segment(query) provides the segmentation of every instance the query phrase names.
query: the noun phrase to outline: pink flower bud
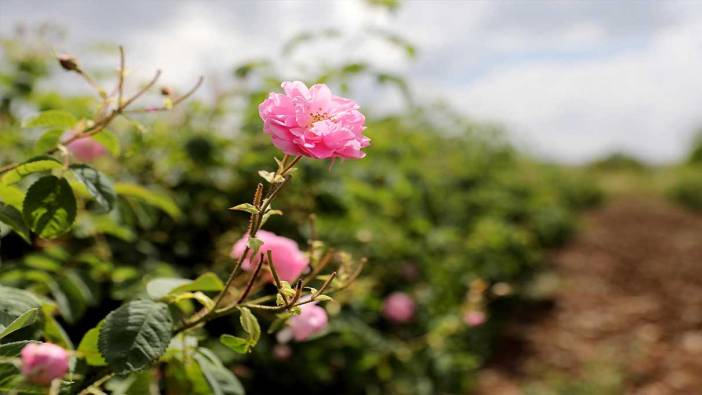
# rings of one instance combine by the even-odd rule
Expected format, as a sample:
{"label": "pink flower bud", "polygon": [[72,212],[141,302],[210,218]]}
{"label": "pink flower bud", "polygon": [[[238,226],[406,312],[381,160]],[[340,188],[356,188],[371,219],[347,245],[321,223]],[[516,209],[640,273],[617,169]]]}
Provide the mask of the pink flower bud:
{"label": "pink flower bud", "polygon": [[[308,265],[308,260],[300,250],[297,243],[290,239],[279,236],[271,232],[261,230],[257,232],[256,237],[264,242],[259,251],[265,255],[270,250],[272,254],[273,262],[280,279],[291,283],[300,276]],[[248,240],[248,235],[235,243],[231,253],[232,257],[237,258],[242,255],[246,247]],[[250,252],[242,264],[243,270],[251,270],[254,268],[251,262],[251,254]],[[256,257],[256,264],[258,264],[258,257]]]}
{"label": "pink flower bud", "polygon": [[49,343],[30,343],[23,348],[21,352],[21,358],[22,362],[21,371],[23,375],[29,382],[42,385],[49,385],[52,380],[63,377],[69,369],[69,355],[67,351],[57,345]]}
{"label": "pink flower bud", "polygon": [[466,324],[471,327],[476,327],[481,325],[485,323],[487,318],[486,315],[483,311],[479,311],[473,310],[465,313],[463,319]]}
{"label": "pink flower bud", "polygon": [[334,96],[325,84],[315,84],[308,89],[306,85],[299,81],[281,83],[285,94],[270,93],[269,97],[259,105],[259,114],[264,123],[263,131],[271,136],[273,144],[288,155],[300,155],[319,159],[334,158],[362,158],[366,155],[361,150],[370,144],[370,139],[363,135],[365,118],[359,111],[359,105],[351,99]]}
{"label": "pink flower bud", "polygon": [[414,317],[415,309],[415,303],[411,297],[405,293],[401,292],[394,292],[385,299],[383,309],[383,315],[390,320],[397,323],[404,323],[410,321]]}
{"label": "pink flower bud", "polygon": [[289,319],[289,325],[292,331],[293,337],[296,341],[303,341],[325,329],[328,323],[328,317],[326,312],[323,308],[313,304],[307,304],[300,306],[302,313]]}
{"label": "pink flower bud", "polygon": [[276,359],[281,361],[288,360],[292,355],[292,349],[286,344],[276,344],[273,348],[273,354],[275,358]]}
{"label": "pink flower bud", "polygon": [[[66,146],[71,153],[81,162],[90,162],[105,154],[107,152],[104,146],[99,143],[92,137],[83,137],[66,144]],[[72,133],[67,133],[64,137],[64,142],[70,139],[75,135]]]}

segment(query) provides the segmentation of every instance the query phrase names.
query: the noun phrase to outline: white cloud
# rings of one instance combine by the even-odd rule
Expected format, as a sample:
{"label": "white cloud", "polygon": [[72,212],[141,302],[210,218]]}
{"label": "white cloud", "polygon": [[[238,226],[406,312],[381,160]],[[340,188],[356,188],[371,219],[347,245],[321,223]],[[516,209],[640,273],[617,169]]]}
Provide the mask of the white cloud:
{"label": "white cloud", "polygon": [[603,58],[580,60],[551,60],[517,64],[498,69],[461,89],[453,89],[452,95],[464,110],[477,117],[499,120],[506,124],[520,143],[541,154],[560,160],[575,162],[587,160],[611,150],[625,150],[654,161],[664,161],[677,159],[686,149],[685,143],[694,127],[702,123],[702,112],[698,106],[702,101],[702,79],[698,74],[702,67],[702,31],[700,23],[669,27],[658,32],[649,44],[641,48],[635,48]]}

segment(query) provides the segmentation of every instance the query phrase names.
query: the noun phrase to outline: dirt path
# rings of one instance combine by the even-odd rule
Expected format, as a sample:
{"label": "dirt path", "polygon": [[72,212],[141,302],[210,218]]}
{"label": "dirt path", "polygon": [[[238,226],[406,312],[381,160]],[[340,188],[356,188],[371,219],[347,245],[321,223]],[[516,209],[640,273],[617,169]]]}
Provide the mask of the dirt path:
{"label": "dirt path", "polygon": [[550,309],[532,322],[521,321],[509,330],[509,334],[496,358],[479,378],[479,394],[652,394],[702,394],[702,216],[693,215],[662,200],[623,198],[608,203],[606,207],[588,214],[579,236],[565,248],[554,255],[554,269],[560,281]]}

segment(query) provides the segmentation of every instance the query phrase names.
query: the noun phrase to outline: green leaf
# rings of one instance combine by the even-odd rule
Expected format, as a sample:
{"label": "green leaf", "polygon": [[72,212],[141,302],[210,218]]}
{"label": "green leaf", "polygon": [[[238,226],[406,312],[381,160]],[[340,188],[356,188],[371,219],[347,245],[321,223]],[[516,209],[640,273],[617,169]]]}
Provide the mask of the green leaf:
{"label": "green leaf", "polygon": [[18,341],[6,343],[0,345],[0,357],[15,357],[19,356],[22,349],[28,344],[32,343],[36,343],[35,341],[27,340],[21,340],[23,341]]}
{"label": "green leaf", "polygon": [[157,300],[163,298],[180,286],[191,284],[192,280],[177,278],[157,278],[148,282],[146,286],[147,293],[152,299]]}
{"label": "green leaf", "polygon": [[52,176],[45,176],[31,185],[25,197],[23,208],[24,217],[30,228],[41,237],[49,239],[57,237],[69,230],[76,216],[76,201],[69,184],[65,179]]}
{"label": "green leaf", "polygon": [[44,327],[44,335],[47,340],[69,350],[73,350],[74,346],[71,340],[67,334],[64,329],[58,322],[49,312],[45,310],[44,313],[44,318],[45,322]]}
{"label": "green leaf", "polygon": [[45,127],[68,129],[75,125],[77,121],[76,117],[67,112],[58,110],[48,110],[50,111],[45,111],[27,118],[22,122],[22,127],[26,128]]}
{"label": "green leaf", "polygon": [[90,194],[94,197],[96,202],[101,208],[103,212],[108,212],[113,208],[116,197],[112,182],[104,175],[90,166],[82,164],[72,165],[69,167],[73,173],[85,186]]}
{"label": "green leaf", "polygon": [[19,317],[28,311],[42,307],[38,298],[31,293],[26,291],[14,288],[2,286],[0,284],[0,331],[2,331]]}
{"label": "green leaf", "polygon": [[273,184],[277,183],[281,183],[285,181],[285,178],[281,175],[274,172],[271,172],[263,170],[259,170],[258,174],[265,180],[269,183]]}
{"label": "green leaf", "polygon": [[200,367],[209,385],[213,395],[245,395],[244,388],[234,374],[222,364],[214,353],[207,349],[200,347],[193,357]]}
{"label": "green leaf", "polygon": [[0,201],[1,201],[18,209],[21,210],[23,201],[25,196],[24,192],[20,189],[14,186],[9,185],[5,185],[0,183]]}
{"label": "green leaf", "polygon": [[26,224],[23,217],[19,210],[12,206],[0,203],[0,222],[4,223],[10,227],[26,241],[31,244],[29,229]]}
{"label": "green leaf", "polygon": [[158,360],[165,351],[172,337],[173,322],[167,304],[146,300],[137,300],[128,303],[113,311],[107,316],[99,334],[98,344],[100,353],[117,374],[124,374],[143,369]]}
{"label": "green leaf", "polygon": [[87,364],[93,366],[104,366],[108,364],[100,353],[98,345],[99,334],[104,322],[103,320],[96,327],[89,330],[83,337],[78,347],[77,351],[85,357]]}
{"label": "green leaf", "polygon": [[28,255],[24,258],[23,262],[26,266],[44,271],[53,272],[59,272],[62,268],[62,262],[42,253],[33,253]]}
{"label": "green leaf", "polygon": [[23,313],[13,321],[0,332],[0,339],[1,339],[12,333],[16,331],[32,324],[36,322],[39,315],[39,308],[33,308]]}
{"label": "green leaf", "polygon": [[99,143],[114,157],[118,157],[121,151],[120,146],[119,140],[115,134],[107,130],[102,130],[102,131],[92,136],[93,139]]}
{"label": "green leaf", "polygon": [[114,188],[115,192],[120,195],[137,199],[162,210],[175,219],[180,218],[182,214],[180,210],[173,200],[168,196],[164,194],[149,190],[137,184],[125,183],[115,183]]}
{"label": "green leaf", "polygon": [[250,348],[250,341],[247,339],[226,334],[225,334],[220,337],[220,342],[227,347],[233,351],[242,354],[244,354],[248,352]]}
{"label": "green leaf", "polygon": [[54,169],[60,168],[63,166],[61,162],[52,157],[46,156],[41,156],[30,159],[27,161],[22,163],[15,168],[3,174],[0,179],[0,183],[7,185],[10,185],[19,182],[24,177],[34,173],[48,171]]}
{"label": "green leaf", "polygon": [[257,208],[253,205],[249,203],[243,203],[230,208],[228,209],[232,210],[248,212],[248,213],[255,214],[259,213],[259,209]]}
{"label": "green leaf", "polygon": [[250,257],[255,257],[258,252],[258,251],[263,244],[264,244],[263,240],[252,237],[249,237],[247,244],[251,251]]}
{"label": "green leaf", "polygon": [[150,281],[147,285],[147,293],[154,299],[160,299],[170,294],[176,294],[184,292],[199,291],[221,291],[224,287],[223,283],[216,274],[209,272],[201,275],[194,280],[175,278],[158,278]]}
{"label": "green leaf", "polygon": [[262,218],[260,227],[262,227],[268,220],[271,216],[276,215],[283,215],[283,213],[281,210],[273,209],[268,209],[264,214]]}
{"label": "green leaf", "polygon": [[142,371],[123,376],[114,377],[104,385],[107,390],[110,395],[146,395],[154,393],[154,382],[158,382],[153,369],[150,370]]}
{"label": "green leaf", "polygon": [[52,129],[43,133],[40,137],[35,143],[34,150],[37,154],[41,154],[53,149],[60,143],[62,137],[66,130],[60,129]]}
{"label": "green leaf", "polygon": [[322,295],[315,296],[314,300],[321,302],[326,301],[333,301],[333,298],[327,295],[321,294]]}
{"label": "green leaf", "polygon": [[208,272],[201,275],[189,284],[180,286],[173,290],[172,292],[199,291],[220,291],[224,288],[224,284],[216,274],[211,272]]}
{"label": "green leaf", "polygon": [[257,344],[261,333],[260,326],[257,319],[249,309],[245,307],[240,307],[239,309],[241,313],[240,322],[245,332],[247,333],[250,344],[252,347]]}

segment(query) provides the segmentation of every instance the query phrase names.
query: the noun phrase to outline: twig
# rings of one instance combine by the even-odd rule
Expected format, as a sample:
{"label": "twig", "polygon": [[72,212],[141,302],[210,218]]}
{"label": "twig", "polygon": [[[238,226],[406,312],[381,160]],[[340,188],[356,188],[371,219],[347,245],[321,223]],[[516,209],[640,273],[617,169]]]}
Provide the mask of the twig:
{"label": "twig", "polygon": [[87,387],[79,393],[77,394],[80,395],[86,395],[91,394],[94,390],[98,390],[102,385],[103,384],[114,376],[114,373],[108,373]]}
{"label": "twig", "polygon": [[263,264],[264,260],[264,254],[261,252],[259,262],[249,280],[244,291],[241,295],[237,301],[237,305],[238,304],[242,303],[248,296],[259,273]]}
{"label": "twig", "polygon": [[277,271],[273,263],[272,256],[272,252],[269,248],[269,250],[267,250],[267,255],[269,268],[272,274],[276,287],[278,291],[281,295],[286,305],[288,304],[288,302],[287,298],[284,293],[280,292],[280,291],[282,287]]}
{"label": "twig", "polygon": [[124,80],[125,74],[125,56],[123,47],[120,44],[119,48],[120,58],[120,64],[118,78],[118,98],[117,105],[118,107],[122,105],[123,91]]}
{"label": "twig", "polygon": [[334,279],[336,276],[336,272],[332,272],[329,277],[315,294],[311,296],[311,300],[313,300],[319,296],[323,294],[323,293],[328,287]]}
{"label": "twig", "polygon": [[168,111],[185,100],[191,96],[197,91],[204,81],[204,77],[200,76],[197,81],[195,85],[188,91],[184,94],[173,100],[171,104],[171,108],[163,107],[149,108],[151,107],[135,109],[126,111],[126,112],[131,113],[147,113]]}

